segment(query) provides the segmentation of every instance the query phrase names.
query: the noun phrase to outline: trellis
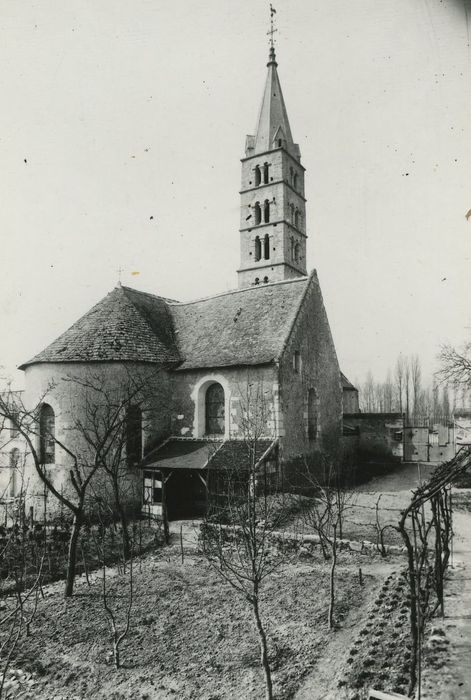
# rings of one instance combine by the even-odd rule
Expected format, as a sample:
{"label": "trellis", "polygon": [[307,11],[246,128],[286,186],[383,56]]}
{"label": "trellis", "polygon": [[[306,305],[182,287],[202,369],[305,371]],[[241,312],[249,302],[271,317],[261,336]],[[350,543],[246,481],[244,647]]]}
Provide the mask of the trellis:
{"label": "trellis", "polygon": [[421,653],[425,624],[439,611],[444,616],[444,577],[451,556],[453,531],[452,518],[452,499],[451,488],[456,479],[471,467],[471,448],[461,448],[454,458],[437,467],[429,480],[414,490],[411,501],[407,508],[403,511],[397,528],[403,539],[407,552],[408,565],[407,574],[411,598],[410,611],[411,657],[409,696],[417,686],[417,700],[421,698]]}

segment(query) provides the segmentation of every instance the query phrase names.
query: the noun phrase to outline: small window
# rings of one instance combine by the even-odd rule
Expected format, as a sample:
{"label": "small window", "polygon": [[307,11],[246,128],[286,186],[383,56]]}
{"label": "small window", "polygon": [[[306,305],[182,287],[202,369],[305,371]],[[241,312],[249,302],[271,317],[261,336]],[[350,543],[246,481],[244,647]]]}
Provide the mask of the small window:
{"label": "small window", "polygon": [[268,184],[269,182],[269,164],[265,162],[263,170],[263,174],[264,184]]}
{"label": "small window", "polygon": [[301,356],[299,351],[295,351],[293,355],[293,369],[296,373],[300,373],[301,369]]}
{"label": "small window", "polygon": [[39,423],[40,443],[40,462],[43,464],[55,464],[55,415],[52,407],[48,404],[42,404],[40,411]]}
{"label": "small window", "polygon": [[126,457],[128,467],[132,467],[139,463],[142,457],[142,412],[139,406],[134,406],[130,405],[126,412]]}
{"label": "small window", "polygon": [[299,210],[296,209],[295,214],[295,227],[298,228],[299,228],[300,217]]}
{"label": "small window", "polygon": [[297,264],[300,260],[300,245],[297,241],[294,246],[294,260]]}
{"label": "small window", "polygon": [[293,188],[297,190],[298,186],[298,174],[296,173],[294,173],[293,178]]}
{"label": "small window", "polygon": [[261,219],[262,215],[260,203],[256,202],[254,206],[255,218],[255,224],[258,225],[261,223]]}
{"label": "small window", "polygon": [[290,211],[290,219],[292,224],[294,224],[295,214],[295,209],[294,204],[291,203],[289,207]]}
{"label": "small window", "polygon": [[278,139],[278,147],[282,147],[282,139]]}
{"label": "small window", "polygon": [[255,185],[258,186],[261,184],[261,170],[259,165],[258,164],[255,168]]}
{"label": "small window", "polygon": [[268,283],[269,280],[267,276],[266,275],[263,279],[263,283],[266,283],[264,284]]}
{"label": "small window", "polygon": [[314,441],[317,439],[318,429],[318,400],[317,395],[315,390],[311,388],[308,393],[308,437],[309,441]]}
{"label": "small window", "polygon": [[254,283],[254,285],[259,285],[260,281],[261,280],[257,277],[256,276]]}

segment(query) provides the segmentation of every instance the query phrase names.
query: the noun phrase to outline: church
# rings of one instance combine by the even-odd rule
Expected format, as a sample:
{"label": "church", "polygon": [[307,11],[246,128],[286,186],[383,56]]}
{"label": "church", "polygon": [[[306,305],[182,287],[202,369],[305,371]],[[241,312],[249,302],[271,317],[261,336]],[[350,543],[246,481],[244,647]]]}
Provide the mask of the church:
{"label": "church", "polygon": [[134,375],[147,376],[149,406],[136,406],[127,447],[133,458],[127,463],[140,485],[142,499],[149,512],[160,513],[162,481],[166,481],[170,517],[190,515],[202,504],[211,462],[232,458],[256,423],[258,462],[267,462],[277,471],[285,469],[292,461],[320,451],[326,438],[340,441],[342,420],[342,378],[317,275],[306,270],[307,224],[306,220],[305,175],[299,147],[293,139],[278,74],[274,45],[270,48],[265,87],[255,134],[247,136],[242,164],[240,199],[240,260],[237,289],[188,302],[180,302],[119,285],[44,350],[21,366],[26,380],[25,403],[31,407],[41,402],[39,424],[42,459],[60,483],[68,458],[60,445],[66,443],[72,422],[83,410],[85,378],[92,374],[113,386]]}

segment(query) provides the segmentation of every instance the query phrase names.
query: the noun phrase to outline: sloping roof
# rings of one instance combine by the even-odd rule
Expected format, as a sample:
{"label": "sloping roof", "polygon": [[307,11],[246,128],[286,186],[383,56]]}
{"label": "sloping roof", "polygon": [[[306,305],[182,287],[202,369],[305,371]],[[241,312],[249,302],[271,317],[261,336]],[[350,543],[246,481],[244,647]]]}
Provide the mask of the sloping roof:
{"label": "sloping roof", "polygon": [[[249,446],[244,440],[230,440],[219,443],[202,439],[184,438],[171,437],[161,445],[148,454],[138,467],[142,469],[194,469],[199,470],[207,468],[214,470],[236,469],[242,471],[250,466]],[[255,449],[255,458],[257,463],[270,448],[275,446],[276,441],[268,439],[261,439],[256,442]]]}
{"label": "sloping roof", "polygon": [[139,466],[143,469],[149,468],[168,469],[203,469],[207,465],[208,461],[222,445],[205,440],[170,438],[160,446],[153,450],[145,458]]}
{"label": "sloping roof", "polygon": [[38,363],[85,362],[130,362],[171,363],[179,369],[258,365],[271,362],[279,357],[310,279],[304,277],[281,282],[256,286],[186,303],[180,303],[125,287],[118,286],[43,351],[19,368]]}
{"label": "sloping roof", "polygon": [[220,295],[184,304],[170,304],[178,348],[183,361],[178,370],[239,365],[248,366],[272,362],[280,356],[285,341],[292,326],[309,281],[307,277],[292,280],[257,286]]}
{"label": "sloping roof", "polygon": [[122,286],[118,286],[112,291],[43,351],[27,362],[20,366],[20,370],[31,364],[50,362],[133,361],[163,363],[181,361],[174,339],[171,316],[168,310],[167,300]]}
{"label": "sloping roof", "polygon": [[351,383],[345,375],[341,372],[341,378],[342,388],[344,389],[358,391],[356,387]]}

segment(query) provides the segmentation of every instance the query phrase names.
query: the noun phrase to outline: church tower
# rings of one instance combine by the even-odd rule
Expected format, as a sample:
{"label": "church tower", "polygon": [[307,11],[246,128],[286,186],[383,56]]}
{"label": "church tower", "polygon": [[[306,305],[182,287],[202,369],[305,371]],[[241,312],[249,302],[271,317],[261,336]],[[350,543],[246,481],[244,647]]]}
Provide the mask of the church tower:
{"label": "church tower", "polygon": [[306,275],[306,227],[304,185],[304,168],[301,164],[299,147],[293,140],[277,70],[274,44],[270,47],[267,78],[256,133],[246,137],[245,156],[242,160],[241,215],[240,229],[241,261],[238,277],[240,288],[299,277]]}

